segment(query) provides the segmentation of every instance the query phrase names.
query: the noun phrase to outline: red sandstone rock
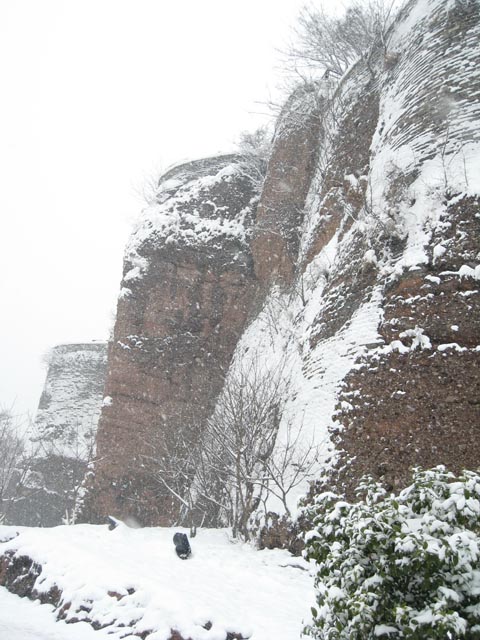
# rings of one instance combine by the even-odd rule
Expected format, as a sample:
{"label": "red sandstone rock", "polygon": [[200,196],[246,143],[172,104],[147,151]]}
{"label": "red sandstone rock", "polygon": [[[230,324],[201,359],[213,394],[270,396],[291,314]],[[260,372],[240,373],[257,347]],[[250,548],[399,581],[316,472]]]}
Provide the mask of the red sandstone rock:
{"label": "red sandstone rock", "polygon": [[144,524],[171,524],[179,507],[178,502],[152,479],[150,458],[166,451],[178,435],[202,428],[202,423],[212,410],[238,339],[243,330],[256,288],[253,264],[248,245],[248,236],[253,217],[255,192],[249,179],[242,172],[240,157],[226,156],[189,163],[173,169],[159,181],[158,203],[150,207],[133,235],[126,253],[122,296],[119,300],[114,335],[109,347],[108,368],[105,395],[110,399],[103,409],[98,430],[94,485],[85,512],[90,519],[103,521],[107,513],[123,519],[133,518]]}
{"label": "red sandstone rock", "polygon": [[[480,303],[477,273],[480,253],[479,200],[469,184],[447,174],[460,151],[479,141],[479,21],[475,3],[459,5],[452,14],[450,3],[437,0],[420,12],[416,2],[407,3],[392,32],[387,66],[382,51],[352,68],[330,99],[319,99],[317,87],[296,93],[281,116],[249,250],[248,238],[237,225],[246,207],[247,229],[251,229],[254,193],[247,178],[234,170],[237,159],[213,159],[178,167],[162,178],[158,197],[162,204],[154,206],[134,235],[127,252],[122,293],[109,360],[106,394],[113,399],[102,413],[98,437],[98,459],[90,505],[92,517],[100,520],[107,512],[122,518],[133,516],[146,523],[168,524],[178,511],[178,502],[152,482],[145,466],[152,440],[164,451],[178,431],[201,428],[214,405],[235,348],[250,315],[253,322],[273,283],[281,282],[293,309],[271,305],[272,332],[283,321],[285,355],[296,363],[297,380],[288,400],[304,416],[328,385],[331,400],[338,400],[336,413],[327,402],[328,414],[308,415],[312,425],[335,441],[337,460],[327,483],[350,494],[365,471],[397,489],[407,483],[411,465],[477,466],[480,455],[479,416]],[[337,348],[360,311],[371,303],[375,324],[363,337],[360,326],[343,354],[331,365],[325,350]],[[274,353],[267,333],[260,330],[250,334],[265,344],[242,343],[243,352],[257,345],[266,360]],[[298,303],[298,282],[312,265],[307,294]],[[294,404],[308,385],[304,405]],[[328,246],[323,272],[321,257]]]}

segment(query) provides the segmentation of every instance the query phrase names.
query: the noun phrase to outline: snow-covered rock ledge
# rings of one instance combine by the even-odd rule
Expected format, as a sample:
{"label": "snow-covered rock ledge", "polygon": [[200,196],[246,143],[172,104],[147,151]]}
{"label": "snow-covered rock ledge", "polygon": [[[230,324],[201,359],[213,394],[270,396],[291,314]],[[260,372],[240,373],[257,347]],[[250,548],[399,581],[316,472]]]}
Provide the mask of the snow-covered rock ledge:
{"label": "snow-covered rock ledge", "polygon": [[313,580],[306,562],[281,550],[257,550],[246,544],[232,544],[225,530],[200,530],[192,542],[193,555],[185,562],[176,556],[172,540],[175,529],[163,528],[132,529],[122,525],[110,532],[106,526],[76,525],[47,529],[0,527],[0,569],[0,584],[12,592],[53,606],[52,617],[70,623],[83,621],[92,624],[98,638],[147,638],[151,640],[206,640],[265,639],[288,640],[299,636],[313,599]]}

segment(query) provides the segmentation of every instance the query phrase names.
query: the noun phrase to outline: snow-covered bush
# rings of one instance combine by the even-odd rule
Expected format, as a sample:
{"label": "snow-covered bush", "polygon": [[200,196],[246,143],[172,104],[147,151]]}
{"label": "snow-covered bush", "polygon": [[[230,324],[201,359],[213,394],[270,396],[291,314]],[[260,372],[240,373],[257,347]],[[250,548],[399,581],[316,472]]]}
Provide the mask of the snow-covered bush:
{"label": "snow-covered bush", "polygon": [[458,477],[439,466],[428,471],[414,470],[413,484],[396,496],[386,494],[382,486],[370,479],[365,479],[359,489],[363,497],[362,501],[351,505],[332,493],[321,494],[307,511],[315,526],[306,536],[306,557],[315,560],[318,566],[316,581],[316,607],[312,607],[312,622],[305,630],[306,635],[327,640],[363,640],[371,638],[446,639],[466,638],[472,640],[480,637],[480,475],[466,470]]}

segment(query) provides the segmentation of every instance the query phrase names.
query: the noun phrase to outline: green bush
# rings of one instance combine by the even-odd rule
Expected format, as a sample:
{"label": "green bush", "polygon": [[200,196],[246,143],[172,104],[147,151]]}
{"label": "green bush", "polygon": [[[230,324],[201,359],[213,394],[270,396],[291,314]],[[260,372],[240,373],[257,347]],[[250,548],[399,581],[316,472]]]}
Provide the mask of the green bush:
{"label": "green bush", "polygon": [[312,621],[305,629],[306,635],[323,640],[365,640],[370,638],[444,639],[464,638],[471,640],[480,638],[480,476],[468,470],[457,478],[441,466],[426,471],[414,470],[413,484],[397,496],[387,495],[381,485],[366,478],[358,488],[363,500],[354,505],[340,500],[338,496],[328,492],[317,496],[315,504],[305,510],[315,526],[306,536],[306,557],[315,561],[318,567],[315,584],[317,605],[312,608]]}

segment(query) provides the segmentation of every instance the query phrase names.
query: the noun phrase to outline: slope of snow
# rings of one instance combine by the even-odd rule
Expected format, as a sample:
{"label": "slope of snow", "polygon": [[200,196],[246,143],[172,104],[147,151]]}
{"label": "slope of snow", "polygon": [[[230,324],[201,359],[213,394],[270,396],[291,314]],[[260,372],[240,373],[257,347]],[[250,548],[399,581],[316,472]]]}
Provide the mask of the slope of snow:
{"label": "slope of snow", "polygon": [[[278,451],[298,441],[298,452],[294,459],[300,457],[307,449],[311,449],[310,460],[316,458],[316,462],[298,484],[289,491],[287,498],[288,508],[292,516],[296,518],[299,500],[308,490],[310,480],[319,478],[328,471],[336,460],[336,453],[331,437],[331,431],[339,426],[335,419],[335,409],[343,380],[354,365],[357,358],[365,353],[365,345],[379,342],[378,328],[382,315],[380,290],[376,291],[353,315],[350,321],[339,331],[328,339],[320,340],[312,349],[311,342],[315,328],[313,321],[321,312],[323,303],[321,279],[318,274],[321,269],[323,252],[310,267],[310,271],[305,278],[304,302],[300,301],[299,294],[283,295],[277,289],[273,289],[262,311],[244,334],[236,350],[235,358],[242,368],[253,371],[261,362],[273,380],[278,374],[286,379],[287,397],[276,443]],[[267,500],[267,510],[282,514],[286,510],[272,493]],[[285,486],[289,476],[293,477],[295,470],[286,473]],[[328,259],[335,259],[333,251]],[[326,247],[325,253],[329,253],[330,247]]]}
{"label": "slope of snow", "polygon": [[53,609],[50,605],[41,605],[37,602],[32,602],[25,598],[20,598],[10,593],[4,588],[0,586],[0,639],[5,640],[96,640],[99,636],[88,624],[83,622],[75,625],[70,625],[62,621],[56,621]]}
{"label": "slope of snow", "polygon": [[[172,629],[193,640],[224,640],[228,631],[236,632],[255,640],[289,640],[299,636],[313,597],[313,581],[305,561],[280,550],[257,550],[246,544],[233,544],[224,530],[200,530],[191,542],[193,554],[186,562],[176,556],[172,539],[175,530],[158,528],[132,529],[122,525],[110,532],[106,526],[77,525],[42,529],[21,529],[18,537],[0,545],[0,553],[10,550],[29,557],[42,566],[42,572],[36,582],[35,590],[47,593],[55,584],[63,593],[62,603],[71,603],[66,618],[87,618],[107,627],[95,632],[96,637],[133,638],[132,634],[151,630],[150,640],[168,640]],[[0,611],[0,628],[8,626],[9,614]],[[12,531],[12,527],[0,527],[0,539]],[[78,636],[45,635],[45,640]],[[44,609],[53,620],[47,604]]]}

